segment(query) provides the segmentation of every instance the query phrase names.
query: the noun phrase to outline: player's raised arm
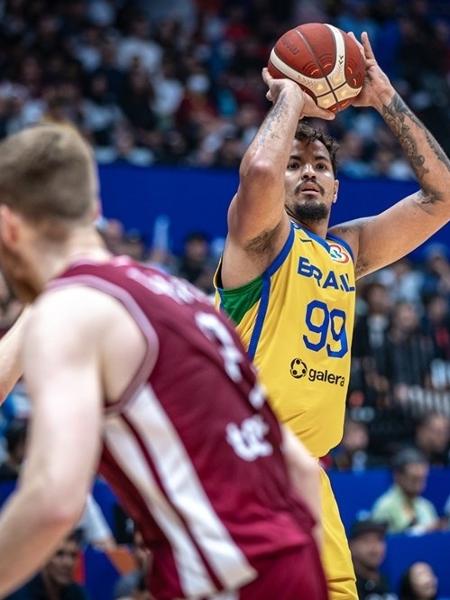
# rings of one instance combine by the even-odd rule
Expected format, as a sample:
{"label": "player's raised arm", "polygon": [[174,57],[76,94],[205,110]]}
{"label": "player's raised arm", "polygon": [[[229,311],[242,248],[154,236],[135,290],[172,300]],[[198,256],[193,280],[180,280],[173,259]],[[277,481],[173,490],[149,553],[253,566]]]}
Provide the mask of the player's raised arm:
{"label": "player's raised arm", "polygon": [[332,112],[318,108],[311,98],[301,90],[298,84],[288,79],[274,79],[265,68],[262,75],[269,89],[267,97],[273,104],[242,160],[240,167],[240,181],[238,190],[230,206],[228,214],[228,241],[224,263],[230,259],[234,263],[239,259],[228,256],[236,248],[258,254],[267,250],[269,240],[275,232],[278,239],[286,238],[289,227],[289,221],[284,208],[284,177],[298,121],[305,116],[314,116],[327,119],[335,118]]}
{"label": "player's raised arm", "polygon": [[9,331],[4,335],[0,341],[0,404],[2,404],[22,374],[22,364],[21,357],[22,343],[25,327],[28,321],[30,308],[25,308]]}
{"label": "player's raised arm", "polygon": [[421,189],[416,193],[405,198],[379,215],[347,223],[333,228],[336,233],[346,239],[352,246],[357,257],[356,270],[359,277],[393,262],[407,254],[427,239],[450,220],[450,161],[436,140],[400,97],[376,62],[367,34],[363,34],[362,38],[364,55],[366,62],[366,79],[361,95],[354,101],[355,106],[371,106],[379,112],[399,142],[415,173]]}
{"label": "player's raised arm", "polygon": [[18,490],[3,509],[0,518],[0,598],[33,574],[55,550],[59,541],[75,524],[81,513],[98,459],[102,403],[96,353],[97,333],[86,315],[90,312],[74,295],[72,303],[64,290],[40,301],[31,314],[24,341],[24,361],[25,375],[33,402],[33,414],[26,461],[20,479]]}

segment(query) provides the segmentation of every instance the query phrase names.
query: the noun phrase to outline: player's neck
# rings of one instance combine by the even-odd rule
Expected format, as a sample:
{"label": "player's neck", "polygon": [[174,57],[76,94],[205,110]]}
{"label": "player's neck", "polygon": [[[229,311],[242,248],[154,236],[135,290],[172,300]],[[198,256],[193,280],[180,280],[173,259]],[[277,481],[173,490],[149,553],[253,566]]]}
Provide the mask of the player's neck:
{"label": "player's neck", "polygon": [[91,229],[85,230],[81,229],[73,232],[67,240],[56,248],[50,244],[43,246],[36,254],[37,258],[34,270],[36,280],[35,285],[37,290],[42,291],[50,280],[54,279],[70,267],[73,263],[84,261],[106,262],[111,258],[111,254],[104,245],[99,235],[95,230]]}
{"label": "player's neck", "polygon": [[325,239],[327,234],[328,228],[328,219],[324,221],[303,221],[295,220],[300,227],[304,227],[309,231],[322,238]]}

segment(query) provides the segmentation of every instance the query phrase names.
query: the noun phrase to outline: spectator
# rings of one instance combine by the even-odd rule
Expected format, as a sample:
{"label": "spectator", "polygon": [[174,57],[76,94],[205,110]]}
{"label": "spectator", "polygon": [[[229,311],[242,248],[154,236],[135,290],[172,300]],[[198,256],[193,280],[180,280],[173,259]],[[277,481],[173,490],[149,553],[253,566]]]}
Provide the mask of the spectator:
{"label": "spectator", "polygon": [[389,365],[388,376],[393,387],[396,400],[402,402],[407,401],[409,388],[414,386],[423,387],[428,387],[430,383],[430,370],[434,347],[431,338],[421,330],[418,311],[415,305],[402,301],[395,306],[392,318],[392,324],[389,331],[387,348]]}
{"label": "spectator", "polygon": [[393,460],[392,465],[394,473],[394,485],[376,501],[372,513],[373,520],[387,524],[390,533],[406,532],[421,534],[434,530],[438,527],[438,517],[435,509],[431,502],[421,496],[426,485],[429,468],[428,463],[424,455],[414,448],[405,448],[397,453]]}
{"label": "spectator", "polygon": [[417,425],[415,437],[415,445],[424,455],[430,465],[437,466],[448,466],[449,462],[450,422],[448,416],[433,412],[427,414],[421,419]]}
{"label": "spectator", "polygon": [[64,540],[58,549],[41,571],[29,582],[5,599],[6,600],[88,600],[88,595],[85,589],[74,581],[74,570],[80,549],[79,535],[78,531],[74,531]]}
{"label": "spectator", "polygon": [[27,422],[24,420],[16,420],[11,422],[6,432],[7,451],[8,455],[5,461],[0,466],[0,482],[11,481],[16,481],[19,475],[20,469],[24,459],[25,453],[25,445],[27,433]]}
{"label": "spectator", "polygon": [[426,315],[424,325],[424,329],[430,336],[433,342],[434,348],[434,356],[439,359],[450,362],[450,322],[449,303],[446,297],[438,294],[434,294],[426,299]]}
{"label": "spectator", "polygon": [[343,438],[339,446],[332,452],[333,460],[333,467],[339,470],[351,470],[358,471],[365,470],[369,464],[370,459],[367,450],[369,441],[369,437],[367,427],[364,423],[356,421],[348,416],[345,422]]}
{"label": "spectator", "polygon": [[132,550],[136,565],[136,569],[133,571],[121,577],[116,584],[114,590],[114,600],[123,599],[133,597],[134,599],[134,594],[140,590],[142,579],[145,578],[147,572],[149,560],[149,554],[144,545],[142,536],[139,531],[135,530],[133,537],[133,546]]}
{"label": "spectator", "polygon": [[212,278],[214,267],[211,262],[210,255],[209,241],[206,235],[200,232],[193,232],[185,238],[184,252],[179,262],[177,275],[186,279],[207,293],[213,293]]}
{"label": "spectator", "polygon": [[349,536],[349,543],[356,575],[357,589],[359,600],[395,600],[395,596],[390,593],[390,587],[388,582],[380,572],[380,566],[384,560],[386,549],[385,535],[386,527],[382,524],[369,520],[365,520],[354,523]]}
{"label": "spectator", "polygon": [[383,270],[377,274],[377,281],[385,285],[389,291],[391,300],[396,301],[406,301],[416,305],[421,305],[421,299],[420,294],[423,281],[423,275],[414,265],[408,257],[404,257]]}
{"label": "spectator", "polygon": [[448,256],[449,252],[447,247],[439,243],[429,243],[425,249],[425,274],[422,291],[423,296],[427,298],[436,294],[440,294],[446,296],[450,296],[450,264]]}
{"label": "spectator", "polygon": [[390,322],[390,312],[391,304],[390,297],[387,287],[377,282],[371,282],[363,290],[361,296],[366,306],[366,313],[357,319],[354,332],[353,361],[352,367],[353,371],[351,394],[355,394],[355,391],[362,394],[366,404],[377,405],[380,398],[386,395],[389,389],[389,383],[387,377],[388,368],[387,359],[387,335]]}
{"label": "spectator", "polygon": [[119,44],[118,55],[118,63],[122,69],[128,69],[133,65],[139,64],[146,70],[149,75],[156,73],[159,68],[162,56],[162,50],[158,44],[150,38],[150,23],[144,14],[136,14],[131,20],[129,27],[129,35]]}
{"label": "spectator", "polygon": [[400,586],[400,600],[446,600],[437,596],[437,590],[438,584],[436,576],[429,564],[422,562],[416,562],[409,567],[402,579]]}

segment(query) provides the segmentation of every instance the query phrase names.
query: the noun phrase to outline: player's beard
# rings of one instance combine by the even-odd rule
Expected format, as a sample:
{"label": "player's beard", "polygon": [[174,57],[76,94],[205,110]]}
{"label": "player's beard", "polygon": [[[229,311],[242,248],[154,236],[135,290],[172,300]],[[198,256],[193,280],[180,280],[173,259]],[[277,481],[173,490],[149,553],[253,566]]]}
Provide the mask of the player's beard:
{"label": "player's beard", "polygon": [[30,303],[35,300],[39,292],[35,288],[32,284],[32,278],[25,262],[19,254],[7,248],[4,243],[0,242],[0,266],[7,286],[11,294],[22,302],[26,303]]}
{"label": "player's beard", "polygon": [[330,210],[326,203],[317,198],[312,200],[308,200],[296,202],[292,208],[292,213],[296,220],[305,223],[313,223],[323,221],[328,218]]}

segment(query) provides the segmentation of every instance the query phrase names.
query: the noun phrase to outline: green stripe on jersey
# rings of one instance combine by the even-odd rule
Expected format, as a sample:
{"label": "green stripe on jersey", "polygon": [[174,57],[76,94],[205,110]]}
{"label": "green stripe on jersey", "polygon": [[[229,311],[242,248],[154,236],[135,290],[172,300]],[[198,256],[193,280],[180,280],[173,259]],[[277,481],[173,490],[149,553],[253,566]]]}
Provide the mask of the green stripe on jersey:
{"label": "green stripe on jersey", "polygon": [[238,288],[228,289],[221,289],[219,293],[220,295],[222,308],[237,326],[248,311],[248,310],[258,302],[261,296],[262,286],[262,278],[261,276],[247,284]]}

